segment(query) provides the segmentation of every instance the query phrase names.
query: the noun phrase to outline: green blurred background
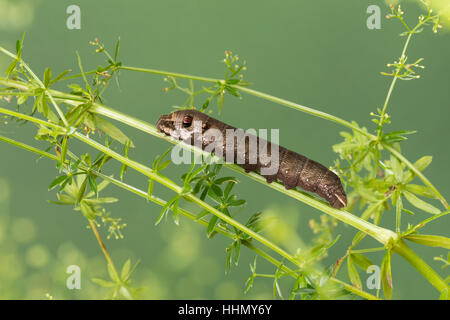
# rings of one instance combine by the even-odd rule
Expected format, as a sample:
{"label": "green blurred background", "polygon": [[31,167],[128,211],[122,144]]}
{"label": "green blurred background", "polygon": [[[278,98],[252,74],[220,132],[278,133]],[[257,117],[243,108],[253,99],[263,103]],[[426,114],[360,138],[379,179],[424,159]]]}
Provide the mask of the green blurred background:
{"label": "green blurred background", "polygon": [[[382,105],[390,80],[380,74],[401,52],[405,40],[397,35],[403,31],[398,21],[383,20],[380,31],[366,28],[367,6],[376,3],[380,5],[383,18],[389,9],[383,1],[352,0],[348,1],[208,1],[204,0],[176,1],[86,1],[48,1],[0,0],[0,44],[13,52],[16,40],[26,31],[23,57],[38,75],[48,66],[56,74],[70,68],[78,72],[75,51],[79,51],[86,69],[93,69],[105,60],[93,51],[88,42],[96,37],[113,51],[117,37],[121,37],[120,59],[124,64],[219,78],[223,77],[224,66],[221,62],[225,50],[231,50],[247,61],[246,80],[252,82],[253,88],[360,123],[372,130],[369,113]],[[44,160],[36,161],[36,156],[2,143],[0,149],[0,298],[45,299],[47,293],[57,299],[78,298],[92,299],[105,297],[106,290],[92,283],[91,277],[106,277],[105,261],[85,218],[68,208],[50,204],[45,200],[55,200],[55,192],[46,190],[56,173],[54,162]],[[119,197],[119,203],[108,206],[114,216],[121,217],[127,223],[122,240],[105,240],[115,263],[120,266],[129,258],[142,261],[134,277],[133,285],[145,287],[142,298],[175,299],[268,299],[272,298],[272,282],[259,278],[250,292],[244,295],[244,282],[250,274],[248,265],[253,259],[254,253],[243,247],[240,264],[228,274],[224,274],[225,248],[230,241],[219,236],[208,241],[204,228],[184,218],[178,228],[170,221],[154,227],[160,207],[111,186],[104,195]],[[448,132],[450,70],[449,66],[450,36],[445,31],[436,35],[428,29],[413,39],[407,52],[411,59],[425,57],[421,80],[398,83],[391,100],[389,111],[393,122],[389,130],[418,130],[403,146],[403,153],[413,162],[423,155],[433,155],[433,162],[425,173],[445,197],[450,197]],[[248,128],[280,128],[280,144],[330,166],[336,157],[330,146],[341,141],[338,125],[245,94],[242,100],[227,96],[220,119],[237,127]],[[241,176],[236,191],[249,202],[241,215],[242,222],[255,211],[280,214],[278,234],[266,234],[292,252],[301,242],[307,243],[313,237],[307,221],[320,218],[318,212],[262,185]],[[185,100],[181,95],[163,92],[163,77],[122,71],[120,90],[112,83],[106,94],[105,104],[153,124],[161,114]],[[435,299],[439,294],[408,264],[396,255],[393,262],[394,299]],[[136,145],[129,157],[148,165],[168,147],[167,143],[126,127],[121,127]],[[336,232],[342,236],[322,265],[332,264],[343,254],[357,231],[340,223]],[[32,139],[34,130],[31,126],[21,127],[11,123],[0,127],[1,134],[44,148],[44,144]],[[79,265],[82,271],[82,290],[66,290],[66,266]],[[81,30],[68,30],[66,9],[71,3],[81,6]],[[448,254],[445,250],[413,246],[436,271],[442,265],[432,257]],[[448,216],[427,227],[426,234],[448,235],[450,223]],[[146,180],[129,170],[125,181],[146,190]],[[409,21],[415,21],[420,9],[414,1],[403,5]],[[179,182],[184,167],[167,170],[170,177]],[[383,216],[382,225],[392,227],[395,219],[391,211]],[[259,259],[258,272],[274,272],[273,267]],[[158,185],[155,194],[167,199],[171,194]],[[4,71],[11,60],[1,54],[0,67]],[[406,217],[411,224],[423,220],[426,214],[416,217]],[[343,266],[339,278],[347,279]],[[364,244],[376,246],[375,242],[368,240]],[[381,257],[374,254],[373,259],[379,263]]]}

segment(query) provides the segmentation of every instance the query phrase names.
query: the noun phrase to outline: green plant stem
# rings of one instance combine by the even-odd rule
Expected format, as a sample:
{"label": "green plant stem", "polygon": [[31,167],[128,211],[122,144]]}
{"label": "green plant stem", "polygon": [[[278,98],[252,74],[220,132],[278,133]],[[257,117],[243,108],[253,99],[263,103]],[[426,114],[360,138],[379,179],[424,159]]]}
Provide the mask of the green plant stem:
{"label": "green plant stem", "polygon": [[446,283],[432,268],[417,255],[414,251],[409,248],[403,240],[399,240],[393,248],[393,251],[397,253],[401,256],[406,260],[427,279],[440,293],[445,289],[450,290],[449,286]]}
{"label": "green plant stem", "polygon": [[[395,75],[394,75],[386,96],[384,104],[382,110],[380,114],[380,121],[379,125],[380,129],[378,131],[378,139],[380,139],[381,138],[383,125],[385,121],[385,116],[387,108],[388,105],[394,88],[398,78],[398,74],[401,70],[397,70]],[[408,45],[412,36],[412,33],[409,33],[406,41],[403,48],[401,56],[401,60],[405,56]]]}
{"label": "green plant stem", "polygon": [[[147,193],[137,188],[99,172],[95,170],[89,171],[96,176],[113,184],[121,188],[153,202],[163,207],[165,206],[167,202],[153,195],[152,194],[149,198]],[[256,247],[250,241],[242,241],[242,244],[269,262],[277,267],[281,266],[283,270],[295,279],[297,278],[297,273],[261,249]],[[0,141],[2,141],[58,162],[61,159],[57,156],[39,149],[17,141],[0,135]],[[330,281],[343,285],[346,290],[369,300],[377,300],[377,297],[357,288],[338,279],[330,276]],[[209,223],[208,221],[201,219],[197,219],[196,215],[183,208],[178,207],[180,214],[193,221],[207,227]],[[214,230],[219,233],[231,239],[234,239],[234,235],[224,228],[219,226],[215,226]],[[104,245],[101,245],[102,241],[97,238],[106,258],[108,262],[112,261]],[[87,170],[88,168],[80,164],[80,169]],[[93,233],[97,236],[98,231]],[[91,228],[93,222],[90,220]]]}
{"label": "green plant stem", "polygon": [[264,93],[245,87],[237,85],[228,85],[242,92],[270,101],[274,102],[278,104],[283,105],[308,114],[337,123],[356,131],[373,140],[377,137],[367,132],[347,121],[338,117],[329,114],[312,108],[308,107],[280,98]]}
{"label": "green plant stem", "polygon": [[362,249],[354,250],[352,248],[351,253],[361,253],[378,252],[383,251],[386,249],[383,247],[379,247],[377,248]]}
{"label": "green plant stem", "polygon": [[105,257],[110,267],[114,274],[116,279],[121,279],[114,264],[100,235],[94,221],[88,218],[90,226],[93,231],[94,234]]}
{"label": "green plant stem", "polygon": [[[375,136],[366,132],[349,122],[340,118],[315,109],[300,105],[296,103],[270,95],[238,85],[233,85],[227,84],[227,85],[245,93],[292,108],[312,115],[338,123],[349,128],[357,131],[373,140],[377,138]],[[220,84],[224,85],[225,84],[224,80],[210,78],[176,73],[152,69],[121,66],[119,69],[131,71],[135,71],[166,76],[169,76],[200,81]]]}
{"label": "green plant stem", "polygon": [[125,66],[118,66],[117,69],[147,73],[173,77],[200,81],[205,82],[216,83],[220,83],[221,80],[217,79],[199,76],[183,74],[179,73],[165,71],[153,69],[135,67]]}

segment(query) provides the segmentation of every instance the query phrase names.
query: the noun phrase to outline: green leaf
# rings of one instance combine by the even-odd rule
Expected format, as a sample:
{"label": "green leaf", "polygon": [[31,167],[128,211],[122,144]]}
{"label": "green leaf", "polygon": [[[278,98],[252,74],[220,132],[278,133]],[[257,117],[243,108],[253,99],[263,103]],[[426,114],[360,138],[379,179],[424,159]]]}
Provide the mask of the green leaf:
{"label": "green leaf", "polygon": [[395,189],[394,194],[393,201],[395,205],[396,209],[396,232],[400,232],[401,226],[401,215],[403,207],[402,199],[399,191]]}
{"label": "green leaf", "polygon": [[[120,180],[123,181],[123,177],[125,172],[126,172],[128,167],[124,162],[121,167],[120,174]],[[128,158],[128,154],[129,148],[130,145],[128,140],[125,144],[124,149],[124,157],[127,158]]]}
{"label": "green leaf", "polygon": [[74,125],[72,126],[77,127],[81,122],[85,121],[86,126],[92,130],[95,130],[95,123],[93,123],[92,118],[87,112],[93,104],[90,102],[86,103],[84,103],[77,106],[68,111],[66,115],[66,118],[70,125]]}
{"label": "green leaf", "polygon": [[392,171],[393,169],[394,176],[397,182],[401,182],[402,181],[403,173],[403,169],[400,162],[396,157],[391,154],[390,159],[391,165]]}
{"label": "green leaf", "polygon": [[226,248],[226,254],[227,252],[225,263],[225,273],[227,273],[229,272],[231,268],[232,258],[233,249],[234,249],[233,243],[227,247]]}
{"label": "green leaf", "polygon": [[171,162],[171,160],[167,160],[163,162],[164,163],[159,164],[158,169],[158,171],[161,171],[167,167],[168,167],[168,166]]}
{"label": "green leaf", "polygon": [[50,68],[46,68],[44,72],[44,76],[43,83],[46,88],[48,88],[49,84],[51,80],[51,74],[52,76],[51,70]]}
{"label": "green leaf", "polygon": [[69,84],[68,87],[68,88],[72,89],[72,91],[77,93],[81,93],[85,92],[83,88],[79,85],[74,83],[73,84]]}
{"label": "green leaf", "polygon": [[124,264],[121,271],[121,278],[122,280],[126,280],[128,277],[131,267],[131,261],[129,258]]}
{"label": "green leaf", "polygon": [[118,277],[117,273],[115,271],[113,266],[109,263],[107,264],[108,272],[109,276],[111,280],[113,280],[116,284],[120,284],[121,282],[119,278]]}
{"label": "green leaf", "polygon": [[[425,156],[421,158],[414,163],[414,166],[417,170],[422,171],[430,165],[432,161],[432,156]],[[402,182],[406,183],[410,182],[415,176],[415,173],[410,170],[405,174],[404,179],[404,181]]]}
{"label": "green leaf", "polygon": [[172,215],[174,223],[178,226],[179,226],[179,215],[178,208],[180,197],[177,197],[173,204],[172,209]]}
{"label": "green leaf", "polygon": [[163,207],[157,220],[155,223],[155,226],[157,226],[167,214],[170,208],[170,206],[172,203],[173,199],[172,199],[167,202],[166,203]]}
{"label": "green leaf", "polygon": [[98,188],[96,180],[97,179],[93,176],[89,176],[88,178],[91,191],[93,191],[96,196],[98,195]]}
{"label": "green leaf", "polygon": [[93,96],[91,88],[87,79],[85,73],[83,69],[81,58],[77,50],[76,52],[78,63],[79,68],[82,75],[82,77],[89,95],[89,96]]}
{"label": "green leaf", "polygon": [[406,135],[416,133],[416,131],[393,131],[395,132],[391,132],[384,135],[383,136],[382,140],[385,142],[389,143],[393,143],[405,140],[408,138],[404,137],[404,135]]}
{"label": "green leaf", "polygon": [[14,60],[8,67],[6,71],[6,74],[8,78],[14,71],[17,65],[18,60]]}
{"label": "green leaf", "polygon": [[406,238],[406,239],[413,242],[432,247],[440,247],[445,248],[450,250],[450,238],[448,238],[443,236],[429,235],[415,234],[411,234],[404,237]]}
{"label": "green leaf", "polygon": [[16,42],[16,51],[18,58],[20,58],[22,53],[23,47],[24,38],[25,36],[25,32],[23,32],[20,42],[18,39]]}
{"label": "green leaf", "polygon": [[217,100],[218,106],[218,110],[219,114],[222,112],[224,104],[224,94],[222,91],[218,96]]}
{"label": "green leaf", "polygon": [[128,300],[132,300],[133,298],[132,294],[130,292],[127,287],[123,286],[121,286],[120,289],[120,294]]}
{"label": "green leaf", "polygon": [[228,182],[223,193],[224,197],[227,198],[228,198],[229,194],[233,188],[235,184],[235,182],[233,181],[229,181],[231,182]]}
{"label": "green leaf", "polygon": [[211,189],[214,194],[219,198],[221,198],[223,196],[223,192],[222,189],[220,189],[217,185],[213,184],[212,186],[211,184]]}
{"label": "green leaf", "polygon": [[403,194],[408,201],[409,202],[414,206],[422,210],[432,214],[439,214],[442,212],[441,211],[432,205],[422,200],[410,192],[404,190]]}
{"label": "green leaf", "polygon": [[88,180],[86,176],[81,184],[80,188],[77,195],[77,203],[79,203],[83,198],[85,194]]}
{"label": "green leaf", "polygon": [[[97,184],[97,192],[100,192],[106,188],[111,182],[107,180],[103,180],[100,184]],[[90,191],[87,195],[88,198],[93,196],[96,194],[92,191]],[[112,177],[113,177],[113,175],[109,176]]]}
{"label": "green leaf", "polygon": [[65,180],[67,179],[67,175],[63,175],[61,176],[60,176],[53,180],[50,184],[48,188],[49,192],[51,190],[60,184]]}
{"label": "green leaf", "polygon": [[197,214],[196,219],[197,220],[199,220],[204,217],[210,214],[210,212],[209,211],[205,209],[206,210],[203,210],[199,213]]}
{"label": "green leaf", "polygon": [[109,203],[113,203],[118,202],[118,199],[113,197],[103,197],[105,198],[91,199],[84,199],[83,201],[90,204],[98,204]]}
{"label": "green leaf", "polygon": [[[213,188],[209,188],[208,191],[208,196],[216,202],[220,204],[222,200],[217,195],[213,190]],[[223,191],[219,188],[217,188],[220,190],[221,193]]]}
{"label": "green leaf", "polygon": [[240,200],[235,200],[228,203],[228,206],[232,207],[233,206],[241,206],[245,204],[246,202],[247,201],[242,199]]}
{"label": "green leaf", "polygon": [[363,255],[358,253],[353,253],[351,254],[353,262],[358,266],[364,271],[366,271],[367,270],[369,266],[374,265],[374,264],[370,259]]}
{"label": "green leaf", "polygon": [[415,194],[431,198],[437,198],[436,196],[428,187],[420,185],[412,184],[406,184],[405,186],[406,190],[407,190]]}
{"label": "green leaf", "polygon": [[57,82],[70,72],[73,70],[69,69],[67,70],[66,70],[61,73],[52,80],[49,83],[50,86],[55,83]]}
{"label": "green leaf", "polygon": [[134,145],[132,141],[119,129],[115,126],[106,120],[95,114],[94,119],[96,127],[106,133],[110,137],[124,145],[128,143],[130,144],[130,147],[134,147]]}
{"label": "green leaf", "polygon": [[255,278],[254,275],[251,275],[247,280],[245,286],[244,294],[245,294],[251,289],[253,285],[254,279]]}
{"label": "green leaf", "polygon": [[75,200],[71,197],[67,195],[59,193],[56,195],[59,201],[61,201],[61,203],[68,204],[74,204],[75,202]]}
{"label": "green leaf", "polygon": [[117,285],[113,282],[98,278],[92,278],[91,281],[105,288],[111,288]]}
{"label": "green leaf", "polygon": [[61,163],[64,164],[66,160],[67,150],[68,136],[64,136],[66,137],[63,137],[61,149]]}
{"label": "green leaf", "polygon": [[443,290],[442,291],[439,299],[442,300],[449,300],[449,290],[450,289],[446,288]]}
{"label": "green leaf", "polygon": [[234,262],[237,267],[239,261],[240,255],[241,242],[240,240],[236,240],[235,242],[234,240]]}
{"label": "green leaf", "polygon": [[117,41],[115,49],[114,62],[117,62],[118,54],[119,54],[120,44],[120,37],[118,37],[118,41]]}
{"label": "green leaf", "polygon": [[238,84],[240,80],[241,79],[229,79],[225,82],[228,84],[235,85],[233,84]]}
{"label": "green leaf", "polygon": [[217,184],[221,184],[225,182],[231,181],[235,183],[238,183],[239,182],[236,178],[231,176],[226,176],[228,177],[222,177],[214,180],[214,183]]}
{"label": "green leaf", "polygon": [[90,220],[94,220],[96,217],[96,213],[94,209],[86,202],[85,201],[81,201],[80,203],[80,207],[81,211],[86,218]]}
{"label": "green leaf", "polygon": [[236,97],[241,97],[241,96],[238,90],[234,88],[229,86],[225,86],[225,90],[232,95]]}
{"label": "green leaf", "polygon": [[393,285],[392,285],[391,264],[391,251],[387,250],[385,254],[382,262],[381,271],[381,276],[384,294],[387,300],[392,298],[392,291]]}
{"label": "green leaf", "polygon": [[20,105],[24,104],[27,100],[29,96],[26,94],[22,95],[20,95],[17,99],[17,104]]}
{"label": "green leaf", "polygon": [[207,99],[206,99],[201,108],[201,111],[204,111],[209,105],[211,100],[214,96],[213,94],[212,96]]}
{"label": "green leaf", "polygon": [[154,187],[154,181],[153,179],[149,179],[149,183],[148,188],[147,197],[150,198],[152,196]]}
{"label": "green leaf", "polygon": [[348,273],[351,283],[356,287],[360,289],[362,288],[362,283],[359,275],[353,263],[353,260],[352,255],[349,255],[347,259]]}
{"label": "green leaf", "polygon": [[214,231],[214,229],[216,225],[217,224],[219,219],[216,215],[212,216],[207,227],[207,236],[210,237]]}

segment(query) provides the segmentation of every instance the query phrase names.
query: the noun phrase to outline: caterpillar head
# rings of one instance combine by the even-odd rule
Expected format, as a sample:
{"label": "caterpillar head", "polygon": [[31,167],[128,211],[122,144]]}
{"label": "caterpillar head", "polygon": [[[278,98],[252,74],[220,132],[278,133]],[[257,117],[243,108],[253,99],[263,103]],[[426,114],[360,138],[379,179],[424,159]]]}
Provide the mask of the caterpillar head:
{"label": "caterpillar head", "polygon": [[159,119],[156,125],[157,129],[167,135],[179,140],[186,140],[192,138],[195,133],[202,133],[206,128],[206,121],[208,118],[208,116],[196,110],[190,109],[185,110],[179,110],[174,112],[167,115],[162,115]]}

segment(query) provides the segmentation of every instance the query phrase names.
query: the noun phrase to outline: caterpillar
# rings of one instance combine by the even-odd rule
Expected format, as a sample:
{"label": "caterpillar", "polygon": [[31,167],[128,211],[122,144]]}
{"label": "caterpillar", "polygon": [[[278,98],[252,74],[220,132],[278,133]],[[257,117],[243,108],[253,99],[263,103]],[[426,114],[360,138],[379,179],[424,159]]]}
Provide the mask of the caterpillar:
{"label": "caterpillar", "polygon": [[[284,185],[286,189],[292,189],[298,186],[306,191],[314,193],[327,201],[333,208],[341,208],[347,206],[347,198],[339,177],[332,171],[321,164],[302,155],[270,142],[249,133],[244,133],[242,129],[237,129],[194,109],[176,111],[170,114],[161,116],[156,125],[157,129],[167,135],[191,145],[196,145],[207,151],[228,156],[224,159],[228,162],[230,153],[233,162],[239,165],[247,172],[254,171],[265,177],[267,182],[270,183],[277,180]],[[277,169],[269,172],[271,167]],[[251,148],[253,142],[255,148]]]}

